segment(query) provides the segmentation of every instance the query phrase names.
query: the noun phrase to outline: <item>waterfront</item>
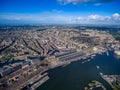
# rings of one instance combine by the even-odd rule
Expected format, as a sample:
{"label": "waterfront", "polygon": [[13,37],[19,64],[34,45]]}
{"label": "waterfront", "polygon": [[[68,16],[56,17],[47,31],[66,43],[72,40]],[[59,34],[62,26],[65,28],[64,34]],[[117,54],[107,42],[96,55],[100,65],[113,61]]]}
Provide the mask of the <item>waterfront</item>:
{"label": "waterfront", "polygon": [[[45,81],[50,78],[48,78],[43,80],[38,78],[39,79],[36,78],[37,74],[43,75],[42,74],[41,72],[46,72],[44,71],[49,70],[61,66],[65,67],[66,69],[65,71],[67,71],[66,65],[70,64],[71,65],[67,67],[71,67],[72,64],[69,63],[74,62],[77,60],[81,60],[80,64],[79,62],[80,67],[76,68],[75,69],[72,65],[73,70],[78,70],[82,71],[84,68],[92,68],[90,63],[90,67],[89,66],[89,62],[92,61],[88,57],[91,55],[92,60],[95,55],[96,57],[95,53],[100,54],[107,51],[108,49],[110,50],[114,50],[119,49],[120,45],[120,42],[115,40],[115,38],[107,31],[101,31],[97,30],[89,29],[80,30],[73,27],[62,27],[56,26],[55,28],[51,27],[48,27],[48,29],[43,31],[39,30],[40,26],[32,30],[27,30],[27,28],[24,32],[20,30],[12,30],[8,32],[6,31],[0,31],[4,34],[1,34],[1,41],[0,46],[1,44],[1,49],[0,61],[1,65],[0,76],[0,88],[1,90],[5,89],[8,90],[11,88],[16,90],[17,89],[25,88],[29,86],[28,88],[32,88],[35,84],[35,88],[41,87],[40,86],[39,81],[41,82],[45,80]],[[86,72],[79,72],[81,73],[85,76]],[[94,66],[98,69],[99,67],[100,69],[99,65]],[[74,76],[73,72],[69,73]],[[85,67],[86,65],[88,62],[88,67]],[[92,75],[90,72],[86,74]],[[9,47],[4,50],[1,50],[7,47]],[[101,70],[100,75],[103,75]],[[66,76],[69,80],[69,74],[68,77]],[[3,39],[2,38],[6,37],[7,38]],[[10,43],[14,42],[12,45]],[[63,72],[60,72],[60,76],[61,74]],[[84,59],[84,60],[83,61],[80,59]],[[77,75],[80,75],[75,72]],[[85,65],[81,65],[81,64],[81,63]],[[59,75],[56,77],[60,77]],[[87,58],[89,59],[85,60]],[[10,26],[13,27],[15,26]],[[23,28],[22,26],[21,29]],[[70,79],[71,81],[71,76]],[[83,85],[85,84],[80,84]]]}
{"label": "waterfront", "polygon": [[[65,67],[60,67],[53,69],[52,69],[48,71],[48,75],[50,78],[49,80],[37,89],[38,90],[83,90],[86,85],[92,80],[96,80],[103,84],[106,88],[108,90],[112,90],[112,89],[108,83],[104,80],[101,78],[100,73],[102,72],[104,74],[111,75],[116,74],[120,74],[120,69],[119,71],[120,65],[120,59],[116,59],[114,56],[113,52],[109,52],[109,56],[108,57],[106,53],[105,53],[101,55],[98,55],[95,57],[90,61],[83,64],[82,65],[82,60],[74,62],[73,62],[69,65]],[[98,68],[95,66],[99,66],[99,68]]]}

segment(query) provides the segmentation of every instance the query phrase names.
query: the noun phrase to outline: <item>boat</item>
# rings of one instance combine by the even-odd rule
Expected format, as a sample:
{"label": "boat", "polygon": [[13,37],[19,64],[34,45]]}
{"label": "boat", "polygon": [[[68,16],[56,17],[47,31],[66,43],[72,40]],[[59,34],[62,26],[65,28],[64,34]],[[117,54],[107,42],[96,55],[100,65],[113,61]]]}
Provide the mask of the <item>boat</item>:
{"label": "boat", "polygon": [[119,56],[120,56],[120,50],[115,50],[114,53]]}
{"label": "boat", "polygon": [[94,57],[97,55],[95,54],[91,55]]}
{"label": "boat", "polygon": [[102,75],[104,74],[100,72],[101,77]]}
{"label": "boat", "polygon": [[83,59],[87,59],[87,57],[83,57]]}
{"label": "boat", "polygon": [[91,59],[86,60],[89,62],[90,60]]}
{"label": "boat", "polygon": [[95,66],[97,67],[98,70],[99,68],[99,66]]}
{"label": "boat", "polygon": [[109,54],[110,53],[106,52],[107,56],[109,56]]}
{"label": "boat", "polygon": [[92,59],[95,57],[91,56],[91,60]]}
{"label": "boat", "polygon": [[81,63],[84,64],[84,62]]}

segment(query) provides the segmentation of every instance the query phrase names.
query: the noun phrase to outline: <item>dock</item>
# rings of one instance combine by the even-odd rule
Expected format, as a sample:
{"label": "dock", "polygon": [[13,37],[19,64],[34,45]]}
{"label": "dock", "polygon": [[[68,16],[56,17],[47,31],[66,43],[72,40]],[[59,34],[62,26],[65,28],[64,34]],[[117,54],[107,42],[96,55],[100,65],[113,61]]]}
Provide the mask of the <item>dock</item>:
{"label": "dock", "polygon": [[40,86],[48,80],[49,78],[50,77],[46,76],[41,79],[36,83],[30,87],[30,90],[34,90]]}

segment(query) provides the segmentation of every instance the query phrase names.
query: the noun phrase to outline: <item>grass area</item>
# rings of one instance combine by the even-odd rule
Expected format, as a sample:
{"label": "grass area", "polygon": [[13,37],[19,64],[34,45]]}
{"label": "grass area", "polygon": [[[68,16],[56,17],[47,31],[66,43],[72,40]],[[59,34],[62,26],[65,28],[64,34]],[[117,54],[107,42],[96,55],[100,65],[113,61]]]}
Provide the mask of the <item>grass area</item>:
{"label": "grass area", "polygon": [[99,82],[95,80],[91,81],[85,88],[84,86],[84,90],[98,90],[96,89],[100,90],[98,89],[102,90],[106,90],[106,88]]}
{"label": "grass area", "polygon": [[13,57],[10,55],[6,55],[6,56],[1,58],[2,61],[9,60]]}
{"label": "grass area", "polygon": [[110,34],[112,34],[112,35],[116,40],[120,41],[120,32],[116,31],[111,31]]}
{"label": "grass area", "polygon": [[[120,79],[120,75],[108,75],[106,79],[106,77],[103,77],[104,81],[105,79],[113,89],[114,90],[120,90],[120,81],[117,79]],[[108,80],[108,78],[111,79],[115,80],[113,81],[112,82]]]}
{"label": "grass area", "polygon": [[[113,90],[120,90],[120,83],[117,79],[114,83],[112,83]],[[118,75],[112,75],[112,77],[119,78],[120,76]]]}

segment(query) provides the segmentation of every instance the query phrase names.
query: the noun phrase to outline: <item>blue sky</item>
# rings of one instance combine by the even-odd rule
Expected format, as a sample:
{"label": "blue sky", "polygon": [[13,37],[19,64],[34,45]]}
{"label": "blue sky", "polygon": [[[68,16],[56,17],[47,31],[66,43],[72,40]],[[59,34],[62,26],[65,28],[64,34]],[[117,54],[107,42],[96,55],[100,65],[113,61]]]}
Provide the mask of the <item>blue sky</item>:
{"label": "blue sky", "polygon": [[40,23],[53,24],[116,24],[120,25],[120,0],[0,0],[0,23],[3,24],[14,24],[21,23],[30,24],[35,23],[42,24]]}

